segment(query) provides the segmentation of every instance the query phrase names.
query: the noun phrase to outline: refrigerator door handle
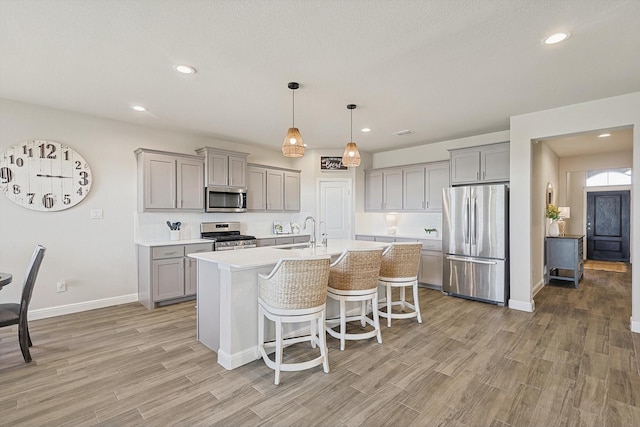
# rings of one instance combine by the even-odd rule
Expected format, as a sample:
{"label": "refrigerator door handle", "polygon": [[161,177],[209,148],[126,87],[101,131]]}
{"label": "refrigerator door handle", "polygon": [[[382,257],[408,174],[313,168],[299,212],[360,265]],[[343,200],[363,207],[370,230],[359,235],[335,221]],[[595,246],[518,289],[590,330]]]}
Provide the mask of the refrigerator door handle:
{"label": "refrigerator door handle", "polygon": [[474,259],[462,257],[451,256],[447,256],[446,259],[448,260],[465,262],[478,264],[493,265],[497,264],[497,262],[495,261],[489,261]]}
{"label": "refrigerator door handle", "polygon": [[475,197],[470,200],[470,210],[471,214],[470,223],[470,242],[473,246],[477,244],[477,201]]}
{"label": "refrigerator door handle", "polygon": [[469,244],[469,228],[470,206],[470,202],[469,198],[465,198],[465,210],[464,227],[463,231],[464,237],[464,244]]}

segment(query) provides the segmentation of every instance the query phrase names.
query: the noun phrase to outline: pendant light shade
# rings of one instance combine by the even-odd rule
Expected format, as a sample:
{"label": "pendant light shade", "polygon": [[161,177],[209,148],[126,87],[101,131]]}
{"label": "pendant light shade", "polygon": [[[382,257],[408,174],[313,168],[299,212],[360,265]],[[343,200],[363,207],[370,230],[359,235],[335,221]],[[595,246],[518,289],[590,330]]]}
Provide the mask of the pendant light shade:
{"label": "pendant light shade", "polygon": [[353,140],[352,134],[353,126],[353,111],[356,107],[355,103],[347,105],[347,109],[351,110],[351,142],[347,143],[342,158],[342,165],[349,167],[355,167],[359,166],[361,162],[361,158],[356,144]]}
{"label": "pendant light shade", "polygon": [[303,156],[305,151],[305,146],[299,130],[295,126],[295,90],[299,88],[299,84],[295,82],[288,83],[288,88],[292,90],[292,105],[293,109],[292,122],[292,126],[288,130],[282,146],[282,152],[285,157],[298,158]]}

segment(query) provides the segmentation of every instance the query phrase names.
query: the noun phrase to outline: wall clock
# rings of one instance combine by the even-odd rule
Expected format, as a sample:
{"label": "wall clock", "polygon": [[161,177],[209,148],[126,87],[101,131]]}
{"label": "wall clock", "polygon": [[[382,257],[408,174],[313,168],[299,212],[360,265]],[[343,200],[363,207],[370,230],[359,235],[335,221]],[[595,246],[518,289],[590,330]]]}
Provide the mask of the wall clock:
{"label": "wall clock", "polygon": [[87,195],[91,187],[92,177],[90,167],[86,161],[80,154],[70,147],[57,142],[42,140],[30,140],[12,146],[5,150],[0,159],[0,189],[10,200],[23,207],[37,211],[58,211],[70,208],[81,202]]}

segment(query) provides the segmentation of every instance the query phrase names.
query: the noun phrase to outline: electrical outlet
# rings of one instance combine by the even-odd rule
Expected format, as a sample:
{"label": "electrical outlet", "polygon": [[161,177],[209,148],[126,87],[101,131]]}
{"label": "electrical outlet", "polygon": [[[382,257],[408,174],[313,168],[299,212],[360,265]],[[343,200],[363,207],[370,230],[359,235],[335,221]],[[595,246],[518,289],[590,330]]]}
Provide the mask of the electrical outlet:
{"label": "electrical outlet", "polygon": [[66,292],[67,288],[66,286],[66,282],[64,281],[61,281],[57,282],[57,292]]}
{"label": "electrical outlet", "polygon": [[103,217],[103,210],[101,209],[91,209],[91,219],[102,219]]}

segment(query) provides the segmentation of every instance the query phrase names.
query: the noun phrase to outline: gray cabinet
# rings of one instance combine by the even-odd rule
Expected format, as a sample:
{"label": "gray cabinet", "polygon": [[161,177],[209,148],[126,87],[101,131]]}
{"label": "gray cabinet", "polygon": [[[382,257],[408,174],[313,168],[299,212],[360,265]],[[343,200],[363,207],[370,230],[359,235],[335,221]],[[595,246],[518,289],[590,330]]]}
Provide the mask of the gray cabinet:
{"label": "gray cabinet", "polygon": [[176,210],[189,211],[202,211],[204,207],[203,172],[203,157],[143,149],[139,149],[135,151],[137,159],[138,177],[138,212],[157,211],[172,211]]}
{"label": "gray cabinet", "polygon": [[247,209],[250,211],[274,211],[278,212],[287,211],[300,211],[300,171],[275,168],[262,165],[249,164],[247,170],[248,181],[247,190]]}
{"label": "gray cabinet", "polygon": [[546,263],[545,278],[545,284],[547,284],[552,280],[559,280],[572,281],[577,289],[580,278],[581,280],[584,274],[583,251],[583,235],[567,235],[560,237],[547,237],[545,241],[545,259]]}
{"label": "gray cabinet", "polygon": [[174,245],[151,247],[138,245],[138,300],[149,309],[155,308],[156,304],[195,296],[197,291],[197,261],[186,256],[192,253],[213,251],[213,243],[198,243],[200,244]]}
{"label": "gray cabinet", "polygon": [[482,146],[451,150],[450,151],[451,185],[499,182],[504,182],[509,181],[509,169],[510,159],[509,142],[504,143],[493,144]]}
{"label": "gray cabinet", "polygon": [[307,243],[310,239],[310,235],[289,235],[287,236],[268,238],[257,239],[257,247],[274,246],[293,244]]}
{"label": "gray cabinet", "polygon": [[398,168],[365,171],[365,211],[405,211],[428,212],[442,212],[442,189],[449,186],[449,162],[433,162],[421,164],[405,166]]}
{"label": "gray cabinet", "polygon": [[247,160],[248,154],[244,153],[222,150],[209,147],[204,147],[195,151],[199,155],[204,156],[206,165],[204,182],[206,187],[213,186],[247,187]]}

